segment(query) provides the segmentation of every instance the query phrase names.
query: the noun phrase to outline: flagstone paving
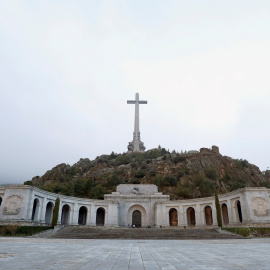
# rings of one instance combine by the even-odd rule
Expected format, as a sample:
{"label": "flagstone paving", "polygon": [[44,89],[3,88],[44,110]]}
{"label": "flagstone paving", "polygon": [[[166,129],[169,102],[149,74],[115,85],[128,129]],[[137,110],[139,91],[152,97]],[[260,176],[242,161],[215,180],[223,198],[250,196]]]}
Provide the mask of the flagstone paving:
{"label": "flagstone paving", "polygon": [[39,269],[58,270],[62,269],[71,270],[75,269],[86,270],[134,270],[181,269],[185,270],[194,269],[198,270],[205,269],[217,270],[254,269],[270,269],[270,238],[217,240],[94,240],[72,239],[49,239],[27,238],[2,238],[0,240],[0,269]]}

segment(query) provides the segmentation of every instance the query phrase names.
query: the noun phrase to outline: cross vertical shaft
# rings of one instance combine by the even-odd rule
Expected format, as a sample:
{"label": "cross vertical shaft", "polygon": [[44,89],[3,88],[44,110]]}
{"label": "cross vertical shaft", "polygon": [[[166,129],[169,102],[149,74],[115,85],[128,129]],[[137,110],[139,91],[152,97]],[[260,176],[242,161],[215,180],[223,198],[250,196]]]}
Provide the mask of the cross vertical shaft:
{"label": "cross vertical shaft", "polygon": [[140,136],[139,123],[139,95],[140,94],[136,93],[135,98],[135,114],[134,127],[133,140],[140,140]]}
{"label": "cross vertical shaft", "polygon": [[128,148],[129,152],[143,152],[145,149],[143,142],[140,141],[140,137],[139,122],[139,104],[147,104],[147,101],[140,101],[139,98],[139,93],[136,93],[135,98],[135,100],[129,100],[128,99],[127,104],[135,104],[135,111],[134,128],[133,137],[133,141],[129,143]]}

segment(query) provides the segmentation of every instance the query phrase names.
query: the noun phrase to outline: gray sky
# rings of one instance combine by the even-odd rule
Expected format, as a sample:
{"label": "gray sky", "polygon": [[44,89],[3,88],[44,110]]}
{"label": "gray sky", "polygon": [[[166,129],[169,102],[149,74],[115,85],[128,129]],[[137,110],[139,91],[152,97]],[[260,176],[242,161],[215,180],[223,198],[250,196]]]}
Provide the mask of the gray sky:
{"label": "gray sky", "polygon": [[245,159],[265,170],[270,164],[269,156],[270,144],[269,107],[270,93],[270,1],[183,1],[179,0],[161,1],[156,0],[138,1],[20,1],[0,0],[0,184],[21,183],[45,172],[60,163],[73,164],[82,158],[94,159],[97,155],[126,152],[128,143],[132,138],[135,105],[126,105],[126,99],[135,99],[135,93],[139,91],[141,100],[148,100],[148,105],[140,105],[140,120],[141,138],[148,150],[159,145],[170,150],[198,150],[202,147],[219,146],[221,154]]}

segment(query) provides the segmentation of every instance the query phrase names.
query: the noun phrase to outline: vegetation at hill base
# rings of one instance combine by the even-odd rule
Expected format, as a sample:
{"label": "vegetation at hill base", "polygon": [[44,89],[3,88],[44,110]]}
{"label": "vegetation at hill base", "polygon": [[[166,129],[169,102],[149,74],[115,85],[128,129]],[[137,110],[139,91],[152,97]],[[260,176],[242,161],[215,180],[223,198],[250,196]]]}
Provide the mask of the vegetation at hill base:
{"label": "vegetation at hill base", "polygon": [[239,234],[245,237],[250,237],[248,236],[257,237],[270,237],[270,228],[268,227],[239,227],[237,228],[223,228],[221,229],[226,230],[233,233]]}
{"label": "vegetation at hill base", "polygon": [[158,186],[159,191],[165,194],[169,194],[172,200],[212,196],[215,194],[215,190],[220,194],[228,192],[245,187],[265,187],[270,188],[270,175],[269,171],[261,172],[258,167],[242,159],[233,159],[226,156],[222,156],[219,152],[218,147],[214,146],[210,149],[201,147],[200,151],[192,151],[179,153],[175,151],[171,152],[159,146],[158,148],[149,150],[142,153],[127,153],[117,154],[113,152],[109,155],[102,155],[91,161],[87,158],[81,159],[72,166],[64,163],[60,164],[48,171],[42,176],[33,177],[31,181],[27,181],[23,184],[36,186],[41,189],[64,195],[97,199],[103,199],[105,194],[111,193],[116,190],[116,186],[120,184],[154,184]]}
{"label": "vegetation at hill base", "polygon": [[42,232],[52,228],[49,226],[27,226],[9,225],[0,225],[0,236],[30,236],[34,234]]}

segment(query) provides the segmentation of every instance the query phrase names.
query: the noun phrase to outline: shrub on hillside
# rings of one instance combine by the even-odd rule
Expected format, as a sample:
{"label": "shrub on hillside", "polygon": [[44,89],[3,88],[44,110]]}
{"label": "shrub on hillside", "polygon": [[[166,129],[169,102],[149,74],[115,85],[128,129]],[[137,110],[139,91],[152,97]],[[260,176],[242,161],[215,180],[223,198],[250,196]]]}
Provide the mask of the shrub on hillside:
{"label": "shrub on hillside", "polygon": [[134,177],[137,178],[141,179],[142,178],[145,176],[145,172],[142,170],[138,170],[140,171],[135,172]]}
{"label": "shrub on hillside", "polygon": [[122,183],[122,182],[118,175],[117,174],[113,174],[107,181],[107,186],[109,187],[113,187],[118,185]]}
{"label": "shrub on hillside", "polygon": [[215,184],[211,181],[206,179],[202,181],[201,180],[199,187],[199,192],[200,190],[201,197],[206,197],[215,195],[214,194],[215,188]]}
{"label": "shrub on hillside", "polygon": [[270,188],[270,181],[264,181],[260,183],[260,186],[263,187]]}
{"label": "shrub on hillside", "polygon": [[193,198],[193,194],[191,189],[189,188],[187,188],[183,186],[179,186],[176,191],[176,195],[184,199],[188,199]]}
{"label": "shrub on hillside", "polygon": [[91,198],[96,199],[102,199],[103,201],[104,197],[104,194],[108,194],[109,193],[107,189],[99,184],[100,185],[98,185],[93,188],[92,189],[90,194]]}
{"label": "shrub on hillside", "polygon": [[156,174],[154,178],[154,184],[158,186],[158,187],[162,187],[163,185],[164,179],[163,175],[159,174]]}
{"label": "shrub on hillside", "polygon": [[248,167],[249,162],[247,160],[243,159],[233,159],[233,161],[237,168],[241,168],[240,169]]}
{"label": "shrub on hillside", "polygon": [[212,180],[216,180],[217,178],[217,174],[215,169],[211,168],[206,168],[205,167],[204,172],[207,178],[211,179]]}
{"label": "shrub on hillside", "polygon": [[166,175],[164,179],[164,181],[163,181],[165,186],[175,186],[177,185],[177,181],[176,176],[172,175]]}
{"label": "shrub on hillside", "polygon": [[173,163],[176,164],[180,162],[182,162],[186,160],[186,158],[182,157],[178,154],[176,156],[172,158]]}
{"label": "shrub on hillside", "polygon": [[134,184],[140,184],[140,180],[136,178],[132,178],[134,179],[131,179],[131,183]]}
{"label": "shrub on hillside", "polygon": [[242,188],[246,187],[247,183],[246,180],[245,180],[241,178],[232,178],[232,183],[230,184],[229,185],[231,191],[241,188]]}

